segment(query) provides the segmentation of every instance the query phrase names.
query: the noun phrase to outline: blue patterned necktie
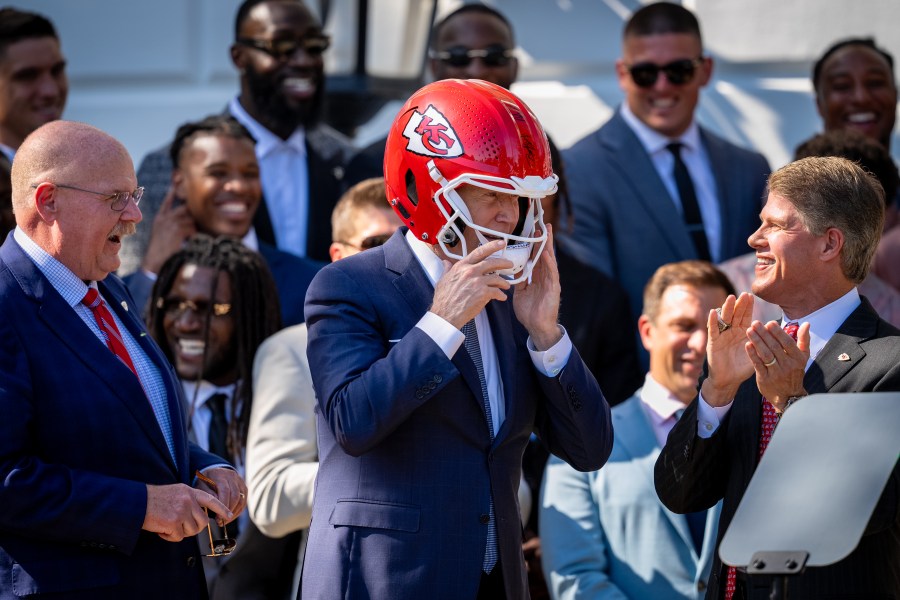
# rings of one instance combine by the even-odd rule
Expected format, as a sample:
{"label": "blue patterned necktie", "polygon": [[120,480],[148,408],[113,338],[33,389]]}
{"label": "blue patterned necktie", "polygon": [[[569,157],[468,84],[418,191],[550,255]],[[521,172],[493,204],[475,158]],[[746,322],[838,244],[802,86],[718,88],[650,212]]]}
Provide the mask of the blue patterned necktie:
{"label": "blue patterned necktie", "polygon": [[[492,443],[494,439],[492,416],[484,368],[474,319],[464,325],[462,332],[465,336],[464,344],[467,352],[476,367],[481,387],[482,399],[491,441]],[[497,536],[493,500],[491,496],[487,538],[487,542],[483,564],[484,573],[490,573],[497,562],[498,556]]]}

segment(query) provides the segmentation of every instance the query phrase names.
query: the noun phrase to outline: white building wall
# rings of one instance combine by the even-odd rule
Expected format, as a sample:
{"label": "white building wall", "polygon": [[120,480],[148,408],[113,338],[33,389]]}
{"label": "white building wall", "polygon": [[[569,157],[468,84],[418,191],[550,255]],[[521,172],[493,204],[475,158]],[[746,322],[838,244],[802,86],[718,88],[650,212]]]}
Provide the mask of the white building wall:
{"label": "white building wall", "polygon": [[[12,5],[46,14],[58,28],[69,64],[70,92],[65,118],[90,122],[122,140],[138,163],[145,153],[168,142],[179,123],[222,110],[238,86],[228,53],[238,0],[12,0]],[[884,0],[688,0],[684,3],[700,17],[707,51],[716,61],[714,80],[704,93],[699,114],[701,122],[735,142],[760,149],[775,168],[787,162],[795,145],[821,129],[808,82],[811,63],[834,39],[870,35],[900,59],[900,40],[895,29],[900,20],[900,1]],[[619,52],[621,28],[628,15],[643,3],[634,0],[496,0],[491,2],[513,22],[523,62],[516,91],[530,103],[560,146],[566,147],[604,121],[622,98],[612,69]],[[397,35],[428,14],[429,0],[371,0],[372,24],[394,29],[371,37],[380,70],[394,58],[410,68],[413,42],[398,43]],[[353,0],[332,0],[332,15],[325,27],[339,38],[354,20]],[[379,122],[360,134],[368,140],[378,135],[392,116],[389,108]],[[336,48],[328,68],[337,68],[347,49]],[[439,0],[441,14],[460,3],[452,0]]]}

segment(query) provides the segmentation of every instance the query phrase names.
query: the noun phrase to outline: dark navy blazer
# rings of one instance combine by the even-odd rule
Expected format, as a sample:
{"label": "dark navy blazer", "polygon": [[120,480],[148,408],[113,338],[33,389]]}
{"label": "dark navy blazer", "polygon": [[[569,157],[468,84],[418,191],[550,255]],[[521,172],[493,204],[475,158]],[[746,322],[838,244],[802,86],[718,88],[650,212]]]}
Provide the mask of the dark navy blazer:
{"label": "dark navy blazer", "polygon": [[308,358],[318,401],[317,422],[320,467],[316,484],[311,528],[302,577],[302,598],[441,599],[474,598],[480,582],[490,503],[493,498],[507,598],[525,598],[527,588],[517,496],[523,452],[533,430],[550,450],[581,470],[597,469],[607,460],[612,444],[611,413],[598,385],[574,348],[565,369],[553,379],[536,371],[526,347],[527,332],[514,316],[512,301],[488,303],[487,311],[503,384],[506,417],[492,443],[485,417],[477,369],[462,346],[451,360],[416,324],[432,304],[433,288],[405,239],[403,227],[385,245],[325,266],[312,282],[307,296]]}
{"label": "dark navy blazer", "polygon": [[146,485],[189,484],[195,471],[222,461],[188,442],[181,407],[183,393],[173,371],[140,322],[140,315],[121,280],[112,274],[98,284],[102,295],[159,370],[165,383],[174,439],[175,463],[139,381],[98,339],[35,266],[10,235],[0,249],[0,600],[9,600],[30,594],[62,594],[66,599],[173,598],[203,598],[206,594],[196,540],[193,536],[179,543],[163,541],[158,535],[140,530],[146,513]]}

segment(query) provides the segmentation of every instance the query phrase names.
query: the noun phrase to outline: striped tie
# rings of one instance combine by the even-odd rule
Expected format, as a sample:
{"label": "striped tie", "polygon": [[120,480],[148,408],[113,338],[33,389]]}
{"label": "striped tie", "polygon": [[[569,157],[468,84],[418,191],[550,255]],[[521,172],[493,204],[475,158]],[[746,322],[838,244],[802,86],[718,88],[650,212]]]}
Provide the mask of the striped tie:
{"label": "striped tie", "polygon": [[[471,320],[463,326],[462,332],[465,336],[464,345],[477,370],[481,387],[482,397],[491,442],[493,442],[494,436],[490,403],[485,374],[475,322]],[[482,568],[485,573],[490,573],[497,562],[498,554],[497,536],[493,500],[491,496],[488,520],[487,544]]]}
{"label": "striped tie", "polygon": [[120,333],[111,314],[96,289],[90,288],[81,302],[90,308],[99,327],[108,348],[137,376],[136,370],[124,344]]}

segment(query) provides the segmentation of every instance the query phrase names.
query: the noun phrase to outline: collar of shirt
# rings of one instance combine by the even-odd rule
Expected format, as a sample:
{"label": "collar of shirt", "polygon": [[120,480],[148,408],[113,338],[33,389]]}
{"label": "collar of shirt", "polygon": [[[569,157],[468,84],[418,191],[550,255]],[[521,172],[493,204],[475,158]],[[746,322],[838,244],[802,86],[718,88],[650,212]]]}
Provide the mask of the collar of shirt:
{"label": "collar of shirt", "polygon": [[[194,410],[205,405],[208,400],[215,394],[221,393],[230,398],[234,395],[239,384],[239,382],[225,386],[218,386],[202,379],[200,382],[181,380],[182,386],[188,402],[194,402],[194,395],[196,389],[196,401],[194,405]],[[229,405],[226,402],[226,413],[230,413]]]}
{"label": "collar of shirt", "polygon": [[638,119],[633,113],[626,102],[620,105],[620,113],[623,119],[636,135],[644,148],[651,155],[666,150],[667,145],[675,141],[682,143],[688,151],[697,151],[700,147],[699,127],[693,119],[686,131],[676,139],[672,139],[657,132]]}
{"label": "collar of shirt", "polygon": [[252,118],[241,105],[237,97],[231,100],[228,108],[230,113],[249,131],[256,141],[255,150],[258,159],[262,159],[279,148],[288,147],[302,156],[306,156],[305,133],[303,126],[298,126],[287,140],[283,140]]}
{"label": "collar of shirt", "polygon": [[257,234],[255,232],[255,228],[251,226],[246,235],[242,238],[241,242],[245,247],[254,251],[259,252],[259,242]]}
{"label": "collar of shirt", "polygon": [[48,253],[36,243],[21,229],[17,226],[14,231],[14,239],[55,289],[72,308],[80,305],[87,291],[89,286],[64,265]]}
{"label": "collar of shirt", "polygon": [[433,250],[434,246],[418,239],[414,235],[411,230],[407,230],[405,236],[406,240],[418,261],[425,271],[432,285],[435,286],[437,282],[443,274],[444,270],[443,262],[438,257]]}
{"label": "collar of shirt", "polygon": [[674,426],[677,412],[685,408],[685,404],[672,395],[670,391],[657,382],[648,372],[644,384],[640,391],[641,404],[649,420],[659,447],[664,447],[669,433]]}
{"label": "collar of shirt", "polygon": [[782,318],[782,327],[791,322],[801,323],[810,322],[810,356],[807,366],[807,370],[812,362],[841,325],[861,303],[858,289],[854,286],[849,292],[831,303],[806,316],[795,319]]}

